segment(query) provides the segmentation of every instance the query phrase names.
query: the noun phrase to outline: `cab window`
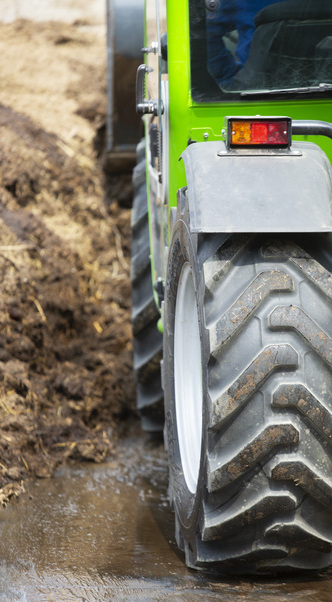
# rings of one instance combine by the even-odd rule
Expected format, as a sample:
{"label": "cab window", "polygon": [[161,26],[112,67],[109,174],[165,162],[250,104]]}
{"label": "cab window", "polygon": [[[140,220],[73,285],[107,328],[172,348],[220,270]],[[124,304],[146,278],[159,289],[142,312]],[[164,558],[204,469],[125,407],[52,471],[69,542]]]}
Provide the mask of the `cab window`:
{"label": "cab window", "polygon": [[325,95],[332,92],[332,2],[328,0],[255,0],[190,0],[191,87],[193,99],[199,102],[227,100],[246,98],[255,92],[278,94],[287,92],[295,96],[301,93]]}

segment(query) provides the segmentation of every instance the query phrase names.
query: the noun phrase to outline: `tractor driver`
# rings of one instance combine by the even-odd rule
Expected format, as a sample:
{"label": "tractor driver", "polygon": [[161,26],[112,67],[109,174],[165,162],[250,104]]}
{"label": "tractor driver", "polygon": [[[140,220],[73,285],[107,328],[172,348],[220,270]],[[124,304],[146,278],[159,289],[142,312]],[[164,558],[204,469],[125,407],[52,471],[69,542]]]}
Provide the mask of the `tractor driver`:
{"label": "tractor driver", "polygon": [[[255,29],[254,19],[256,14],[262,9],[267,6],[276,3],[276,0],[213,0],[213,2],[206,0],[207,55],[208,71],[220,87],[227,87],[231,82],[233,77],[243,66],[248,58],[251,40]],[[228,37],[228,35],[237,31],[238,36],[237,39],[233,44],[233,53],[230,48],[232,42],[226,46],[224,36]]]}

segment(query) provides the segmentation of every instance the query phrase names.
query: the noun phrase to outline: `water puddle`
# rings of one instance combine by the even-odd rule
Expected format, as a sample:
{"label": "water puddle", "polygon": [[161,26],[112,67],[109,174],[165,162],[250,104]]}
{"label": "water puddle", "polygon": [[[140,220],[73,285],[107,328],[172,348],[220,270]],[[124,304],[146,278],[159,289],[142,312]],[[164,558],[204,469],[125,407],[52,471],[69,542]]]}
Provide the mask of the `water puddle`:
{"label": "water puddle", "polygon": [[167,467],[162,444],[154,442],[145,435],[139,437],[135,435],[124,440],[118,458],[102,465],[82,465],[61,469],[53,479],[38,480],[27,485],[27,493],[16,503],[0,511],[0,601],[56,601],[157,600],[222,600],[226,602],[235,600],[256,601],[288,601],[325,602],[332,599],[332,571],[305,581],[298,579],[256,580],[223,578],[211,580],[210,576],[187,570],[173,538],[173,517],[167,502]]}

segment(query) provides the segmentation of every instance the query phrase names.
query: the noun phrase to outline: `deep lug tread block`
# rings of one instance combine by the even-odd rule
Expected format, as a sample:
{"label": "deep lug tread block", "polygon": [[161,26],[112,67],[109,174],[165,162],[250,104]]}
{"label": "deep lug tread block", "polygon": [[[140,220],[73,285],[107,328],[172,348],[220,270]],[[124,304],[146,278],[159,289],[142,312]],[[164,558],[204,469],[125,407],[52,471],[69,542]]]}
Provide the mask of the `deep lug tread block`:
{"label": "deep lug tread block", "polygon": [[282,424],[280,425],[273,425],[269,426],[265,429],[247,445],[240,450],[236,456],[223,465],[213,468],[214,464],[220,464],[222,460],[217,457],[217,460],[211,463],[208,484],[208,489],[210,492],[215,491],[229,484],[236,479],[243,476],[247,471],[255,467],[258,462],[279,450],[281,446],[288,447],[293,444],[297,444],[299,440],[299,431],[291,424]]}
{"label": "deep lug tread block", "polygon": [[265,534],[267,539],[273,542],[281,542],[279,541],[289,542],[294,547],[304,548],[305,547],[324,553],[331,553],[332,548],[331,542],[321,534],[313,529],[304,521],[297,521],[299,520],[289,523],[276,523],[267,528]]}
{"label": "deep lug tread block", "polygon": [[[159,318],[159,314],[157,314],[156,309],[155,302],[152,294],[150,297],[144,300],[141,305],[136,307],[132,309],[132,322],[133,332],[134,336],[138,336],[141,331],[152,323],[157,330],[157,328],[157,322]],[[160,333],[157,331],[156,338]]]}
{"label": "deep lug tread block", "polygon": [[332,367],[332,340],[300,307],[292,306],[281,306],[274,309],[269,316],[269,322],[270,328],[275,330],[279,329],[284,330],[290,329],[295,331],[305,339],[316,352],[321,357]]}
{"label": "deep lug tread block", "polygon": [[[137,254],[132,257],[131,270],[131,279],[133,283],[141,278],[145,271],[150,269],[150,260],[149,256],[150,248],[148,244],[145,244],[145,247],[141,248]],[[151,278],[151,273],[150,276]]]}
{"label": "deep lug tread block", "polygon": [[316,397],[305,387],[301,385],[297,386],[281,385],[273,395],[273,406],[280,409],[295,408],[308,420],[315,429],[323,434],[331,441],[332,439],[332,414],[323,404],[320,400]]}
{"label": "deep lug tread block", "polygon": [[159,410],[156,411],[156,416],[153,415],[150,408],[148,408],[148,412],[146,416],[141,410],[141,426],[143,430],[151,434],[155,433],[159,433],[159,434],[163,432],[164,420],[164,416],[160,414]]}
{"label": "deep lug tread block", "polygon": [[240,376],[228,390],[220,395],[212,404],[212,414],[210,424],[211,427],[216,427],[233,413],[240,409],[252,396],[261,385],[277,370],[283,370],[287,368],[296,368],[298,365],[298,355],[291,345],[286,344],[282,345],[269,345],[255,358],[251,364]]}
{"label": "deep lug tread block", "polygon": [[214,512],[210,512],[205,518],[202,533],[202,537],[203,541],[208,541],[228,537],[249,526],[256,525],[258,521],[263,521],[277,513],[284,514],[293,512],[296,508],[297,500],[289,494],[285,493],[274,494],[265,492],[264,498],[262,495],[257,495],[255,500],[250,503],[237,503],[238,509],[234,511],[225,511],[218,509]]}
{"label": "deep lug tread block", "polygon": [[225,314],[220,319],[214,326],[210,339],[211,345],[214,349],[214,355],[223,344],[243,326],[243,324],[250,316],[264,301],[269,296],[273,293],[284,291],[288,292],[292,292],[293,288],[293,280],[289,275],[281,271],[265,271],[260,273]]}
{"label": "deep lug tread block", "polygon": [[278,567],[278,562],[286,558],[289,554],[289,548],[287,545],[279,546],[271,542],[260,543],[255,545],[255,547],[242,543],[242,545],[233,541],[229,546],[225,542],[223,546],[218,545],[217,542],[210,542],[206,543],[199,540],[196,547],[196,561],[191,563],[193,568],[210,566],[213,568],[220,566],[222,572],[230,570],[233,574],[254,573],[260,572],[265,573],[265,568],[268,558],[271,563],[275,562]]}
{"label": "deep lug tread block", "polygon": [[303,461],[281,461],[278,465],[273,468],[271,472],[271,478],[278,480],[282,480],[293,481],[297,487],[301,488],[312,497],[316,499],[321,504],[331,510],[332,510],[332,480],[325,477],[319,472],[316,467],[311,467]]}
{"label": "deep lug tread block", "polygon": [[157,380],[155,387],[151,381],[146,385],[139,383],[137,386],[137,408],[142,411],[145,408],[150,408],[159,406],[163,401],[163,394],[158,385],[157,379],[152,376],[151,380]]}
{"label": "deep lug tread block", "polygon": [[157,373],[160,377],[160,362],[162,358],[162,352],[158,349],[157,340],[155,347],[149,351],[147,349],[146,355],[140,357],[141,363],[136,366],[137,374],[139,382],[144,385],[148,385],[148,384]]}
{"label": "deep lug tread block", "polygon": [[[305,251],[295,244],[284,243],[282,250],[282,254],[289,257],[290,262],[298,268],[302,272],[304,277],[310,279],[311,282],[320,289],[323,294],[332,302],[332,277],[331,273],[314,259]],[[269,246],[263,250],[263,255],[269,259],[279,252],[280,254],[280,244],[275,246]]]}
{"label": "deep lug tread block", "polygon": [[142,185],[138,190],[134,191],[134,199],[131,216],[131,226],[134,233],[144,226],[148,219],[148,208],[146,199],[147,195],[146,186],[145,183],[143,187]]}
{"label": "deep lug tread block", "polygon": [[213,255],[204,262],[203,267],[206,288],[211,294],[217,287],[220,282],[228,273],[232,268],[237,257],[243,253],[243,248],[250,239],[248,236],[240,235],[234,235],[223,245],[222,249],[218,249]]}

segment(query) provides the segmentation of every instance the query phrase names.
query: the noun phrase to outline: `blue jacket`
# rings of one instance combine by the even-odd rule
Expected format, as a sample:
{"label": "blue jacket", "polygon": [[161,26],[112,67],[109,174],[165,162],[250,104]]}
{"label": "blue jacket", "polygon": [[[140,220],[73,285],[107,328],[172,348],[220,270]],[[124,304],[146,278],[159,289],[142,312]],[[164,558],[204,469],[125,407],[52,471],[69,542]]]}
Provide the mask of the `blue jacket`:
{"label": "blue jacket", "polygon": [[[227,84],[247,60],[249,53],[250,45],[255,28],[254,19],[257,13],[266,6],[285,0],[221,0],[219,7],[216,11],[207,11],[206,20],[207,47],[208,67],[209,72],[220,85]],[[236,59],[233,55],[226,47],[221,37],[235,30],[238,32],[238,41],[236,51]]]}

